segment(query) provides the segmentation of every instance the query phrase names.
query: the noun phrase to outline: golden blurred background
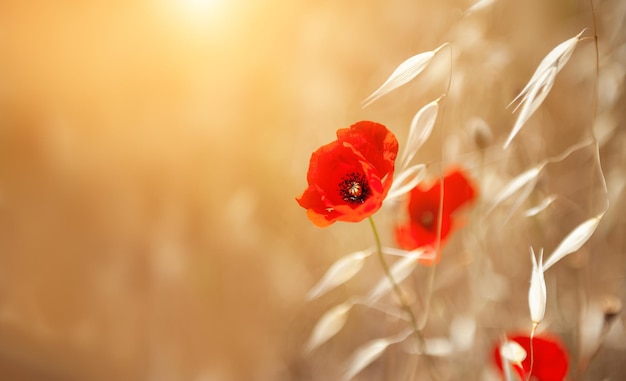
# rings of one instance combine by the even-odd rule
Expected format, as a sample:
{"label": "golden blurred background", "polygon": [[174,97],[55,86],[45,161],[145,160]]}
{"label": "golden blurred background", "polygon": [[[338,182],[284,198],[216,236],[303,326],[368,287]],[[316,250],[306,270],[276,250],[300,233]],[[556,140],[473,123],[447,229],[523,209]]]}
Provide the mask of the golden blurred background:
{"label": "golden blurred background", "polygon": [[[446,92],[449,76],[452,81],[443,118],[446,131],[419,153],[423,162],[451,161],[476,152],[468,121],[477,116],[486,119],[499,146],[515,120],[507,106],[551,47],[593,25],[588,1],[497,1],[474,15],[463,15],[471,1],[290,1],[268,0],[23,1],[0,2],[0,379],[5,380],[180,380],[203,381],[256,380],[329,380],[337,367],[331,350],[309,360],[301,351],[315,319],[330,305],[358,287],[346,288],[332,300],[308,303],[305,294],[337,257],[373,244],[367,226],[338,224],[326,229],[314,228],[294,199],[304,190],[310,152],[333,139],[335,130],[362,119],[375,119],[395,130],[402,145],[412,116],[420,106]],[[535,132],[545,128],[541,135],[520,134],[521,148],[507,164],[512,176],[529,166],[539,150],[553,156],[590,133],[592,74],[595,63],[593,43],[589,40],[581,44],[567,68],[560,74]],[[619,1],[598,1],[598,17],[603,69],[599,110],[607,110],[608,141],[602,152],[616,183],[615,204],[623,209],[619,181],[624,179],[624,5]],[[439,54],[421,81],[400,89],[364,110],[359,105],[402,60],[450,41],[455,49]],[[607,243],[613,271],[602,290],[624,296],[624,218],[615,212],[609,229],[615,240]],[[357,327],[343,338],[346,343],[333,349],[354,348]],[[353,324],[367,329],[367,311]],[[566,132],[547,126],[568,125]],[[527,263],[527,247],[518,248]],[[483,354],[476,367],[486,367]]]}

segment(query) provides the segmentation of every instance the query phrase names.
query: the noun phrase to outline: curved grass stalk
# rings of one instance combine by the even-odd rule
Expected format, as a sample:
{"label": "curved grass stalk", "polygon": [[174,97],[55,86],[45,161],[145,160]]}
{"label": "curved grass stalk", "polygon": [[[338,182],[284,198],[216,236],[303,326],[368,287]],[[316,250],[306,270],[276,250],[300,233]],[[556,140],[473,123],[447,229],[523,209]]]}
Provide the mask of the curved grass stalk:
{"label": "curved grass stalk", "polygon": [[421,331],[418,327],[417,320],[400,287],[397,282],[396,282],[384,257],[380,237],[377,229],[372,217],[368,217],[374,235],[377,255],[382,268],[385,274],[392,286],[392,288],[402,307],[409,317],[411,327],[417,338],[419,351],[422,352],[425,347],[425,341]]}

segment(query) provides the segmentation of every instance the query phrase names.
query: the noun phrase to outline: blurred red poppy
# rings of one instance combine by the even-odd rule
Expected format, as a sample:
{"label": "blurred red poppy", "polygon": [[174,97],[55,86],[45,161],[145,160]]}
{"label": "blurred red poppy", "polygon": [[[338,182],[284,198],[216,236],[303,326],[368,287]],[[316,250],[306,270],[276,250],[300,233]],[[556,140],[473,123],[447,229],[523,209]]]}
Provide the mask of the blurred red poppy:
{"label": "blurred red poppy", "polygon": [[301,196],[295,199],[306,210],[308,218],[318,227],[325,227],[337,221],[358,222],[374,214],[381,206],[392,184],[395,161],[398,149],[397,139],[384,125],[369,121],[360,121],[351,126],[337,131],[337,140],[321,147],[312,154],[307,176],[308,187]]}
{"label": "blurred red poppy", "polygon": [[[531,380],[542,381],[563,381],[568,371],[568,356],[564,349],[564,345],[555,337],[547,336],[534,336],[532,343],[533,347],[532,354],[533,357],[531,370],[531,359],[530,336],[521,334],[513,336],[507,339],[517,342],[526,352],[526,357],[520,365],[511,364],[522,380],[527,380],[530,372]],[[494,359],[500,371],[503,371],[502,362],[502,358],[500,354],[500,344],[494,350]]]}
{"label": "blurred red poppy", "polygon": [[[415,187],[410,193],[410,200],[408,206],[409,221],[396,227],[396,239],[400,248],[407,250],[412,250],[429,244],[434,248],[437,242],[437,233],[439,226],[439,217],[441,180],[438,180],[428,188],[422,183]],[[440,235],[442,244],[451,232],[454,224],[453,214],[460,208],[474,200],[476,193],[475,188],[462,170],[454,169],[447,173],[443,179],[444,186],[441,219],[441,231]],[[421,259],[420,262],[428,265],[439,260],[439,254],[433,259]]]}

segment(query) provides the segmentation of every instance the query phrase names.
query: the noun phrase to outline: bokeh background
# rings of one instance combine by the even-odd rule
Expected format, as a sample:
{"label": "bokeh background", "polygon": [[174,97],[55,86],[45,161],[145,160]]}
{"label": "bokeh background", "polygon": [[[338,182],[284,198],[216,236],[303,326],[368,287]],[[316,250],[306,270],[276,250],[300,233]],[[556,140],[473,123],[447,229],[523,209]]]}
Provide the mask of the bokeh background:
{"label": "bokeh background", "polygon": [[[386,316],[363,308],[355,311],[338,340],[307,357],[301,351],[316,320],[328,308],[377,280],[381,272],[373,262],[360,278],[318,301],[308,302],[305,295],[334,260],[373,243],[367,224],[337,224],[325,230],[314,227],[294,200],[304,189],[310,152],[333,139],[335,130],[363,119],[374,119],[391,127],[403,144],[413,114],[424,104],[447,92],[437,131],[416,158],[434,169],[461,162],[475,175],[486,201],[513,176],[591,136],[594,112],[594,84],[600,80],[596,125],[611,206],[592,244],[549,279],[566,301],[547,312],[574,351],[583,308],[610,297],[618,305],[626,297],[623,187],[626,179],[624,82],[626,55],[625,3],[618,0],[595,1],[601,70],[596,77],[594,39],[583,40],[558,78],[542,110],[521,133],[510,152],[500,149],[516,117],[506,107],[528,80],[538,63],[554,46],[588,28],[584,35],[593,36],[593,18],[588,1],[499,0],[472,14],[464,13],[471,1],[282,1],[274,0],[30,1],[0,2],[0,378],[4,380],[192,380],[337,380],[343,362],[360,342],[396,327]],[[471,355],[442,364],[444,379],[481,379],[490,363],[491,340],[527,321],[528,244],[552,248],[577,224],[600,211],[606,200],[591,146],[568,161],[553,165],[539,183],[540,193],[564,196],[546,220],[532,228],[506,210],[471,217],[465,236],[454,237],[439,274],[430,330],[439,335],[458,316],[470,316],[479,328]],[[450,43],[417,80],[364,109],[359,104],[406,58],[446,43]],[[595,359],[588,379],[622,379],[625,335],[617,328],[609,345]],[[394,364],[407,358],[389,356],[362,379],[402,379]],[[487,278],[477,275],[478,252],[489,258],[494,282],[472,288]],[[389,210],[379,216],[381,226],[390,226],[396,217]],[[391,231],[382,229],[384,243],[393,245]],[[486,127],[486,144],[475,139]],[[625,320],[620,311],[617,327]]]}

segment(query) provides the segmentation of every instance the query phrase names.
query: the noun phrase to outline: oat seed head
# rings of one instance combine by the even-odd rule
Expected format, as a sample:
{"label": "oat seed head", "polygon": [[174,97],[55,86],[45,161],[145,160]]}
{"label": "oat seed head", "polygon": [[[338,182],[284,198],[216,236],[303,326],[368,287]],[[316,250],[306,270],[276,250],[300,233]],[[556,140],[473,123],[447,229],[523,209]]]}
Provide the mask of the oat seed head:
{"label": "oat seed head", "polygon": [[362,107],[366,107],[381,97],[388,93],[409,82],[413,79],[425,69],[439,50],[441,50],[447,43],[434,50],[421,53],[411,57],[403,62],[396,68],[385,82],[376,90],[362,102]]}
{"label": "oat seed head", "polygon": [[372,250],[363,250],[345,256],[336,261],[327,271],[319,282],[312,288],[308,294],[308,299],[311,300],[319,297],[330,290],[346,282],[359,272],[363,266],[365,258],[372,254]]}
{"label": "oat seed head", "polygon": [[352,306],[350,302],[345,302],[334,307],[326,312],[318,321],[313,330],[306,347],[306,352],[311,352],[337,334],[344,326],[346,322],[348,314]]}
{"label": "oat seed head", "polygon": [[416,114],[412,120],[404,151],[400,161],[400,168],[406,168],[419,149],[426,141],[432,133],[437,117],[440,97],[421,108]]}
{"label": "oat seed head", "polygon": [[547,298],[545,278],[544,279],[543,256],[543,248],[540,252],[538,262],[533,249],[531,246],[530,250],[532,265],[532,272],[528,298],[531,320],[534,326],[538,325],[544,318]]}

